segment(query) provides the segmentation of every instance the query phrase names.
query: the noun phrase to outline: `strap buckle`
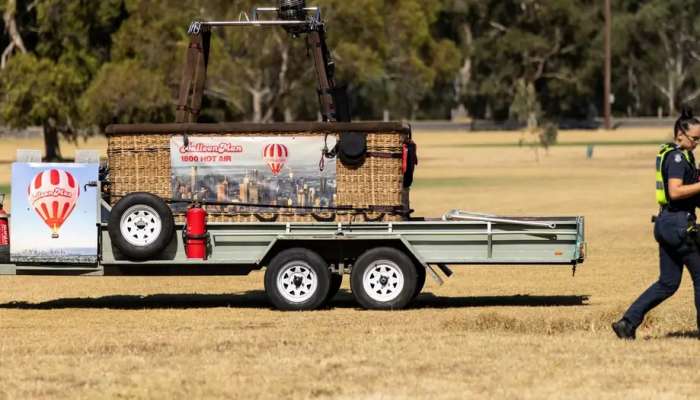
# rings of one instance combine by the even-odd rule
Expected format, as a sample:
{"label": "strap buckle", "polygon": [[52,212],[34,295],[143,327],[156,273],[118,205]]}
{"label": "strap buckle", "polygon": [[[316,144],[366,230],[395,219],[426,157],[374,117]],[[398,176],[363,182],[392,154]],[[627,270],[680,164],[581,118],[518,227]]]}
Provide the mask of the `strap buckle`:
{"label": "strap buckle", "polygon": [[193,21],[190,25],[188,29],[188,34],[191,35],[199,35],[201,32],[202,27],[202,23],[198,21]]}

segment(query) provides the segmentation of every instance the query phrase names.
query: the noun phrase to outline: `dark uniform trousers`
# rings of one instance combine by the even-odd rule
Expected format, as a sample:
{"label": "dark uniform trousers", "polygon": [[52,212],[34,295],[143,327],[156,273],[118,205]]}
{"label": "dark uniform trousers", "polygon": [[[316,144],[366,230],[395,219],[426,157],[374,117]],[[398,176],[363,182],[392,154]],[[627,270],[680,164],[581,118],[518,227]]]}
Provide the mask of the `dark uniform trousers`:
{"label": "dark uniform trousers", "polygon": [[696,243],[689,235],[688,231],[689,221],[695,223],[695,216],[687,212],[671,212],[663,210],[659,215],[654,226],[654,236],[659,244],[660,256],[660,279],[646,290],[630,307],[624,316],[634,327],[638,327],[642,322],[646,313],[674,294],[680,286],[684,264],[687,267],[693,280],[698,329],[700,329],[700,252]]}

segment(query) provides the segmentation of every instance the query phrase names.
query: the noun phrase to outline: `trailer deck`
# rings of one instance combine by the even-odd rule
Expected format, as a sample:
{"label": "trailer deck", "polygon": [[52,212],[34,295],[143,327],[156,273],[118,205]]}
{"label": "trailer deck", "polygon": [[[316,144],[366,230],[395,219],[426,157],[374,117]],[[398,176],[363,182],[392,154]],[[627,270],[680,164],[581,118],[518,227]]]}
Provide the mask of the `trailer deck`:
{"label": "trailer deck", "polygon": [[155,272],[157,266],[182,267],[208,266],[209,273],[216,273],[216,267],[230,267],[244,273],[264,267],[266,262],[280,249],[295,247],[310,248],[325,254],[336,253],[329,258],[341,261],[343,250],[353,259],[353,248],[375,246],[379,243],[391,243],[401,247],[423,265],[495,265],[502,264],[571,266],[584,262],[585,241],[583,217],[529,218],[498,217],[479,221],[419,220],[402,222],[350,223],[214,223],[208,225],[210,237],[210,257],[206,260],[188,260],[181,237],[184,226],[177,226],[177,232],[171,244],[159,259],[144,261],[131,261],[121,255],[111,244],[106,224],[100,225],[101,245],[101,259],[98,264],[90,266],[49,265],[45,266],[19,265],[0,265],[0,273],[11,274],[26,272],[51,274],[55,272],[63,274],[73,271],[77,274],[122,274],[119,267],[127,267],[131,274],[143,273],[149,275]]}

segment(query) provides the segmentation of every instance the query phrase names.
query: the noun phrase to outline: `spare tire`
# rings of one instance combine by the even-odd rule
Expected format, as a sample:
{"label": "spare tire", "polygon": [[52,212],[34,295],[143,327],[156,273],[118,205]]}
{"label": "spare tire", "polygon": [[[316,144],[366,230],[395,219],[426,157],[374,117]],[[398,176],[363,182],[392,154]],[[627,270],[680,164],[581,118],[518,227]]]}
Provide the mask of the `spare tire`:
{"label": "spare tire", "polygon": [[132,193],[122,198],[112,209],[108,226],[108,232],[113,245],[126,257],[133,260],[144,260],[158,256],[168,245],[172,239],[174,232],[174,221],[171,209],[162,199],[149,193]]}

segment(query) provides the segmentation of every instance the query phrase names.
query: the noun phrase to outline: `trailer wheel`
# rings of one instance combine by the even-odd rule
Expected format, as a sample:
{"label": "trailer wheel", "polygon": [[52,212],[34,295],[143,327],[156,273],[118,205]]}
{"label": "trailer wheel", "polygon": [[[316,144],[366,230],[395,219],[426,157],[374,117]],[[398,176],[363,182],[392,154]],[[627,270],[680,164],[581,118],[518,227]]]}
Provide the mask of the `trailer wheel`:
{"label": "trailer wheel", "polygon": [[420,294],[423,289],[426,282],[427,274],[426,268],[419,264],[415,265],[417,276],[416,288],[414,293],[412,299],[414,299]]}
{"label": "trailer wheel", "polygon": [[165,249],[171,240],[174,232],[174,222],[171,210],[163,200],[149,193],[132,193],[121,199],[113,208],[110,215],[108,230],[113,245],[129,259],[138,260],[143,260],[157,256]]}
{"label": "trailer wheel", "polygon": [[283,251],[274,257],[266,270],[264,279],[266,294],[276,308],[285,311],[294,311],[313,310],[319,308],[327,298],[330,289],[331,279],[331,273],[325,260],[316,253],[310,250],[301,248],[294,248]]}
{"label": "trailer wheel", "polygon": [[330,302],[337,294],[342,284],[343,276],[339,274],[331,273],[330,286],[328,294],[324,303]]}
{"label": "trailer wheel", "polygon": [[353,295],[361,306],[367,309],[381,310],[402,309],[412,300],[417,284],[417,273],[414,263],[406,254],[396,249],[387,247],[371,249],[358,258],[352,269],[351,278],[351,284]]}

